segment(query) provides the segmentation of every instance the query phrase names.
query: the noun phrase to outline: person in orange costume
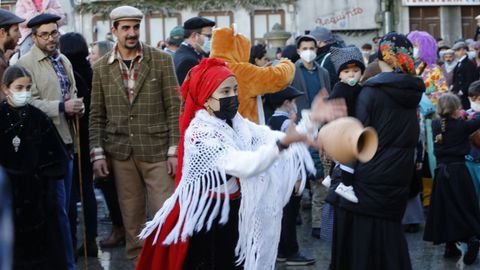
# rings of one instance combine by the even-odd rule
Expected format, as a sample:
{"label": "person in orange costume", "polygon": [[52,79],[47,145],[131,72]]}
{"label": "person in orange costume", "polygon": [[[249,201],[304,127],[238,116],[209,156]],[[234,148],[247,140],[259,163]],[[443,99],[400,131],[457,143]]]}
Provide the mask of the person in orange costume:
{"label": "person in orange costume", "polygon": [[289,86],[294,77],[295,67],[293,63],[287,59],[281,61],[274,67],[259,67],[249,63],[250,52],[251,44],[248,38],[243,35],[236,33],[235,24],[231,27],[219,28],[213,31],[210,57],[223,59],[227,63],[229,68],[232,70],[238,81],[238,85],[239,113],[244,117],[256,123],[265,124],[263,113],[259,119],[258,104],[261,103],[260,95],[279,92]]}

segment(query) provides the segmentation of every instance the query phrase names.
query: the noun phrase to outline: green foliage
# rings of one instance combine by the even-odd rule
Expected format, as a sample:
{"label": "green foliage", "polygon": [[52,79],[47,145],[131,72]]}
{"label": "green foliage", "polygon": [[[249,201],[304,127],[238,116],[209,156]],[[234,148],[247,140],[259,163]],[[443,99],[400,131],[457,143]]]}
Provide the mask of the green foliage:
{"label": "green foliage", "polygon": [[97,0],[95,1],[86,3],[82,3],[76,6],[76,10],[80,13],[84,13],[103,14],[105,17],[114,8],[121,5],[129,5],[137,7],[146,13],[157,12],[167,15],[177,10],[180,10],[189,7],[199,11],[210,10],[223,10],[242,7],[248,10],[253,10],[256,8],[278,8],[281,4],[288,3],[295,3],[297,0],[216,0],[141,0],[134,1],[136,0]]}

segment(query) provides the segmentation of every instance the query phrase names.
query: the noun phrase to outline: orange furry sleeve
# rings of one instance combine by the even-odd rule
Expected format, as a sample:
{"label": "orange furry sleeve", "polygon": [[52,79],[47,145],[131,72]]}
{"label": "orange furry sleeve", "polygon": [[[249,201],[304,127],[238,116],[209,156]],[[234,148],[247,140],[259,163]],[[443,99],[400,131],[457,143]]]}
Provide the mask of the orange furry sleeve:
{"label": "orange furry sleeve", "polygon": [[295,66],[290,60],[283,60],[274,67],[260,67],[247,63],[236,64],[232,69],[238,79],[254,87],[248,87],[249,93],[243,93],[248,96],[253,97],[269,93],[274,93],[284,89],[289,85],[290,85],[295,73]]}

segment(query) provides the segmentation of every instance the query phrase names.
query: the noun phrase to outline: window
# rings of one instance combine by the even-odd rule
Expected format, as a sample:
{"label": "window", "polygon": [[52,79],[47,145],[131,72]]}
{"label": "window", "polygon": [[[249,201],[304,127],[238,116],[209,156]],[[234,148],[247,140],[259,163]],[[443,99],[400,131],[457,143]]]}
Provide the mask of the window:
{"label": "window", "polygon": [[231,11],[204,11],[199,13],[199,16],[209,19],[216,22],[216,27],[230,27],[233,22],[233,12]]}
{"label": "window", "polygon": [[112,25],[109,19],[108,18],[104,18],[98,15],[95,15],[92,20],[93,30],[94,31],[93,36],[93,41],[101,41],[105,40],[105,37],[108,32],[111,32],[111,25]]}
{"label": "window", "polygon": [[258,41],[259,39],[263,39],[265,33],[271,31],[273,26],[277,23],[285,27],[285,12],[282,10],[256,10],[251,17],[251,28],[252,38],[251,36],[252,41]]}
{"label": "window", "polygon": [[181,25],[181,16],[179,13],[175,13],[168,16],[164,16],[160,14],[153,14],[145,18],[146,24],[146,42],[155,47],[159,41],[166,40],[169,36],[171,30],[176,26]]}

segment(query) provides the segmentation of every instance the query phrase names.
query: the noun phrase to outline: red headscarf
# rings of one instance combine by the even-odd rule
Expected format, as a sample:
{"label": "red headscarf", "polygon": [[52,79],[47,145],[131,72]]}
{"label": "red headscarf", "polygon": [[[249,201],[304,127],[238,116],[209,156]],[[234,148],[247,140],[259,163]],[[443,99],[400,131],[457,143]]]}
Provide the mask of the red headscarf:
{"label": "red headscarf", "polygon": [[[179,120],[180,138],[178,149],[178,165],[176,177],[176,186],[180,182],[182,175],[184,148],[184,138],[186,130],[198,110],[204,109],[204,104],[212,94],[225,79],[234,75],[223,60],[215,58],[205,58],[198,65],[191,69],[186,79],[180,88],[180,93],[184,102],[184,110]],[[170,232],[176,224],[179,216],[179,204],[177,203],[167,218],[160,232],[156,245],[152,245],[156,234],[156,230],[146,239],[137,266],[137,270],[146,270],[150,269],[161,270],[182,270],[188,246],[188,239],[184,242],[179,241],[177,244],[172,244],[168,246],[164,246],[162,242]]]}
{"label": "red headscarf", "polygon": [[185,132],[194,116],[197,111],[204,108],[204,104],[222,82],[229,77],[234,75],[230,69],[227,66],[225,61],[217,58],[205,58],[200,63],[200,64],[192,68],[180,88],[180,93],[184,102],[184,110],[179,119],[180,139],[178,149],[178,160],[179,162],[176,177],[176,186],[179,183],[182,176],[183,159],[184,149],[184,138]]}

